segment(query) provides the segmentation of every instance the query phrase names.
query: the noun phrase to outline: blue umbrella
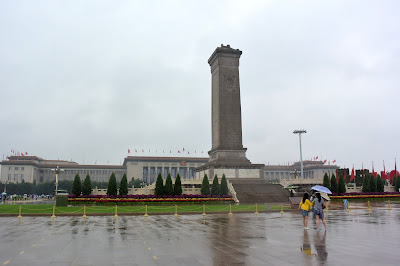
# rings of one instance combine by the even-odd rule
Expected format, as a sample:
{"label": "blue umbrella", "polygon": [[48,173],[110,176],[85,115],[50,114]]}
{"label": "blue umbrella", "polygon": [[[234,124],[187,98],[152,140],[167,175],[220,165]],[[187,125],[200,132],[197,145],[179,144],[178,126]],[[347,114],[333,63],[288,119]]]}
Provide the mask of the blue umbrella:
{"label": "blue umbrella", "polygon": [[332,194],[332,192],[327,188],[323,186],[317,185],[314,186],[310,189],[315,191],[322,192],[329,194]]}

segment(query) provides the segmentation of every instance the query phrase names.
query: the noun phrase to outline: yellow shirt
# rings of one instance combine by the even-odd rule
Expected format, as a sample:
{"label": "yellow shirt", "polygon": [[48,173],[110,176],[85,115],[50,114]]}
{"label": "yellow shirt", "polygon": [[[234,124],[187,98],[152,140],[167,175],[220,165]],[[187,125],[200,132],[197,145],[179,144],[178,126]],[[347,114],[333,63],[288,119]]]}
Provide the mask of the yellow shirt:
{"label": "yellow shirt", "polygon": [[304,204],[302,199],[299,205],[299,209],[306,210],[304,211],[309,211],[309,207],[315,204],[311,203],[307,198]]}

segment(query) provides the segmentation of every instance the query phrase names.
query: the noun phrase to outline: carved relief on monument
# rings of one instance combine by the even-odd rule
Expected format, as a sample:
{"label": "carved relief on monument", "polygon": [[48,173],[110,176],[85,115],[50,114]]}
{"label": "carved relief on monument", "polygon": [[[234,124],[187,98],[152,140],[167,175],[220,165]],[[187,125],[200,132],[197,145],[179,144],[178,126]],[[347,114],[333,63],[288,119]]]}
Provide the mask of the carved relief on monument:
{"label": "carved relief on monument", "polygon": [[237,88],[236,81],[236,75],[234,74],[224,74],[222,78],[223,78],[223,82],[225,89],[227,89],[229,91],[233,91]]}

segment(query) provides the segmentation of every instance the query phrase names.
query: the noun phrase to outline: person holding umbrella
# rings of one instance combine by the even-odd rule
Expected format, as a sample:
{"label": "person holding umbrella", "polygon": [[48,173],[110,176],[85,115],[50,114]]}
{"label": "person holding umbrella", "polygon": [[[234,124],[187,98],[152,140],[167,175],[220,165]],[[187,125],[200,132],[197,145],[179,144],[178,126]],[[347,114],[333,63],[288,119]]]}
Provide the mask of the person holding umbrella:
{"label": "person holding umbrella", "polygon": [[301,201],[299,205],[299,209],[301,209],[301,211],[303,218],[304,229],[306,230],[310,229],[307,227],[308,219],[308,215],[310,208],[310,207],[314,204],[310,202],[308,198],[310,198],[309,197],[308,193],[304,193],[303,199]]}
{"label": "person holding umbrella", "polygon": [[327,230],[326,221],[325,223],[324,215],[324,211],[325,205],[320,193],[315,193],[316,197],[314,198],[312,202],[314,205],[314,211],[316,216],[316,220],[317,230],[319,230],[319,220],[321,219],[322,222],[325,228],[325,230]]}

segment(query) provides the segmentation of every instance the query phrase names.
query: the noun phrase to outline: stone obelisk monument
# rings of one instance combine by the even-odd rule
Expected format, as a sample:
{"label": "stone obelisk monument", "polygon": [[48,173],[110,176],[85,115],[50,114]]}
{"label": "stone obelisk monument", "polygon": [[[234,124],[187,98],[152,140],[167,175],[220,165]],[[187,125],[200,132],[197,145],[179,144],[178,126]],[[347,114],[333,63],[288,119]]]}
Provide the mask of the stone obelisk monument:
{"label": "stone obelisk monument", "polygon": [[241,106],[240,99],[239,70],[239,61],[242,51],[237,49],[233,49],[228,45],[226,46],[222,45],[213,52],[208,61],[211,68],[212,80],[212,148],[209,152],[209,162],[206,164],[196,169],[197,177],[200,178],[206,173],[211,179],[216,173],[220,178],[224,173],[227,178],[259,178],[263,176],[264,164],[253,164],[247,159],[245,154],[247,149],[243,147],[242,140]]}

